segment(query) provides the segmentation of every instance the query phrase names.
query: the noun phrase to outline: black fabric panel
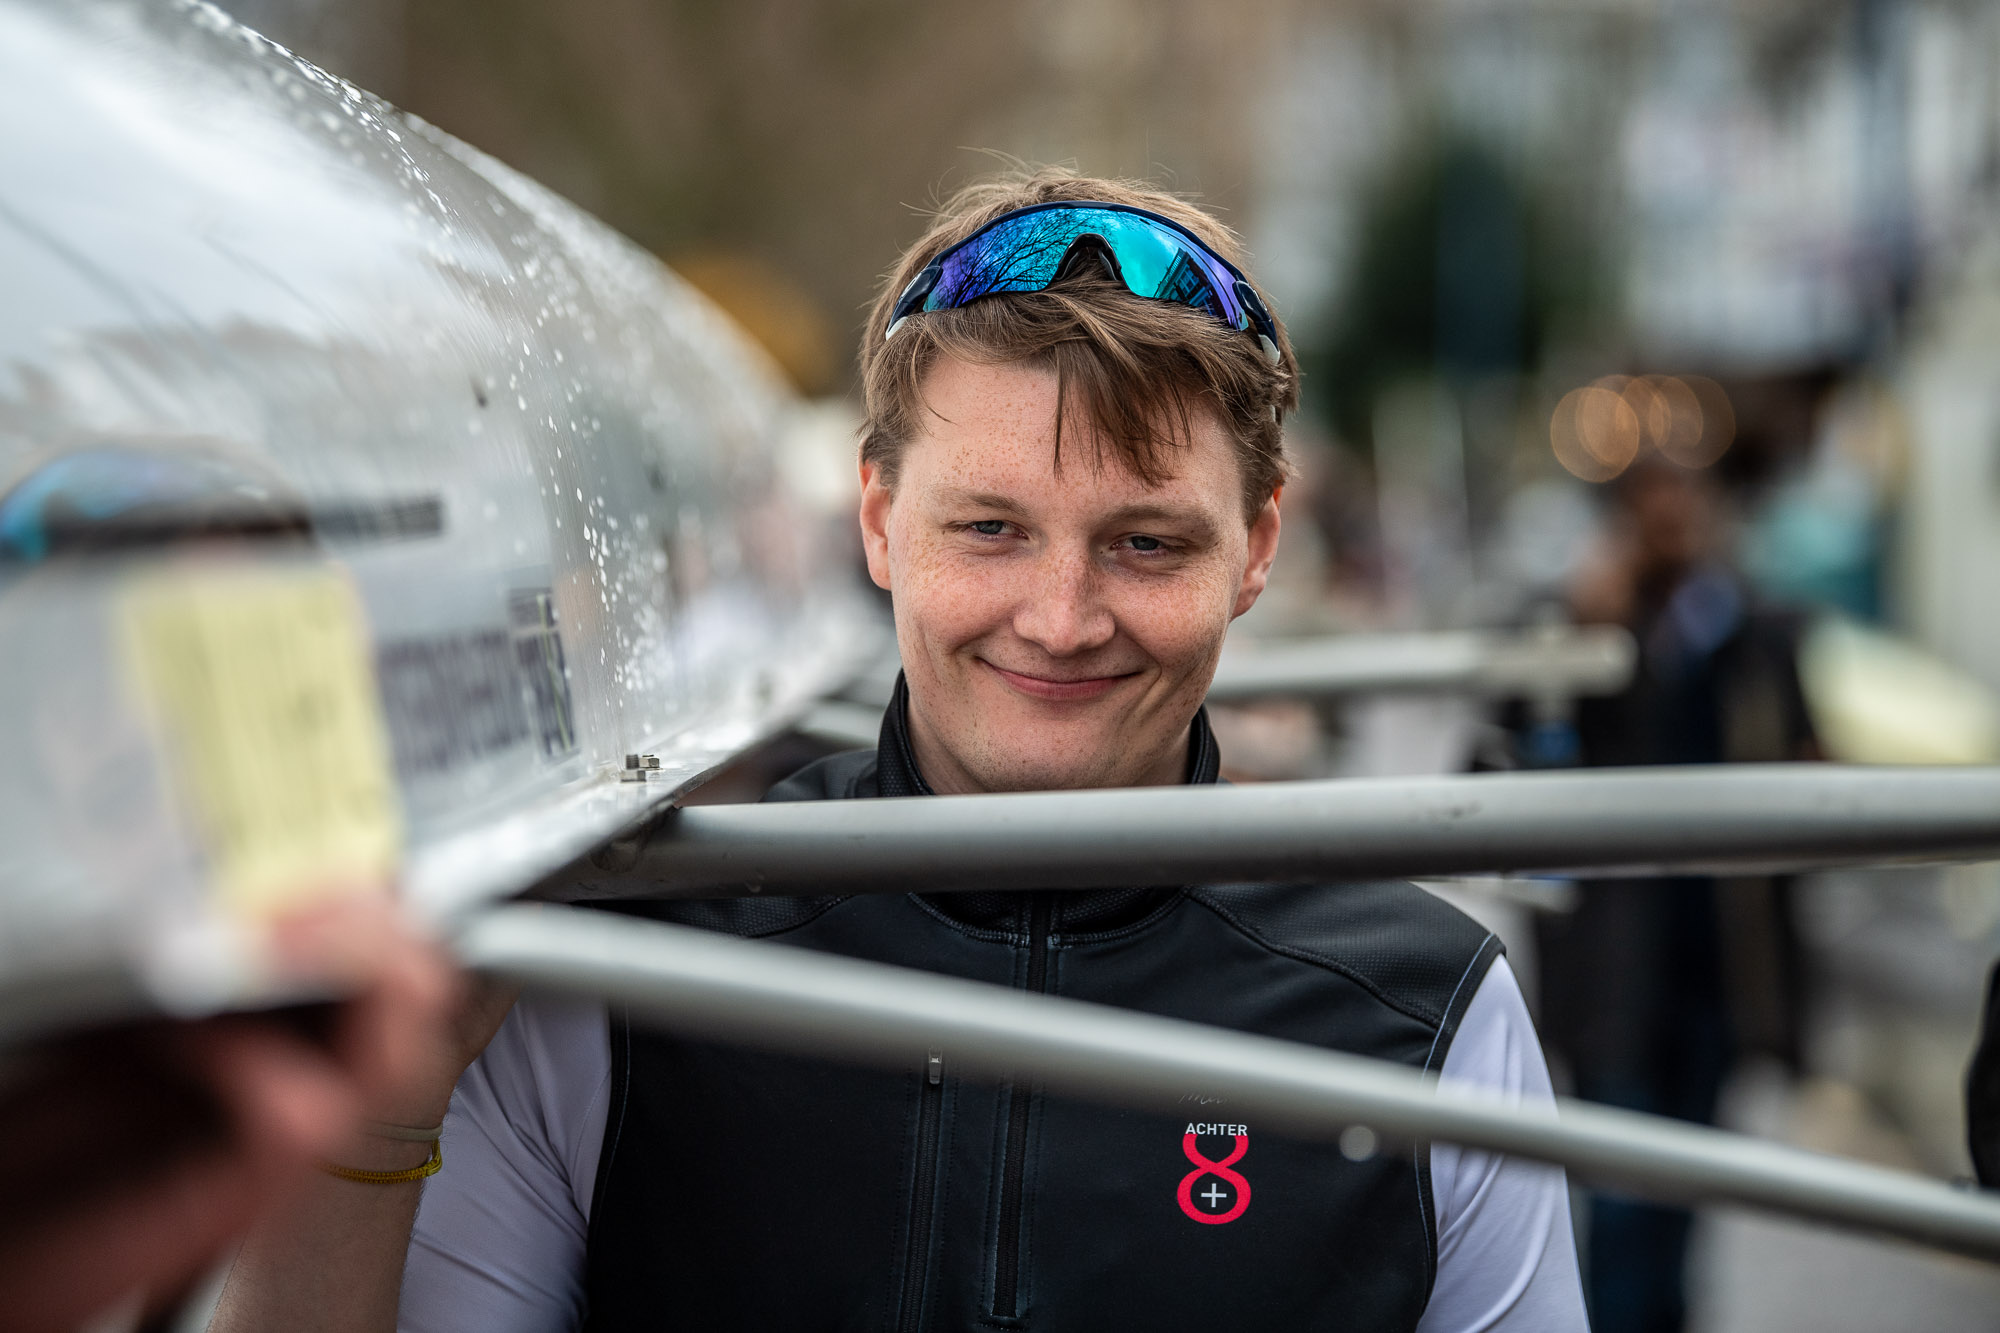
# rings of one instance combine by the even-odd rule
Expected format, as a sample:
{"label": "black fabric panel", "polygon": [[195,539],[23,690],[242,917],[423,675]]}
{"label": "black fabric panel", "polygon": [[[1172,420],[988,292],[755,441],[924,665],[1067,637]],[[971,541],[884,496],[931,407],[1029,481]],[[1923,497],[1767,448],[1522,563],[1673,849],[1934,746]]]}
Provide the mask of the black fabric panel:
{"label": "black fabric panel", "polygon": [[1478,952],[1468,964],[1456,993],[1448,1003],[1438,1030],[1436,1048],[1425,1068],[1430,1071],[1441,1069],[1445,1052],[1455,1037],[1464,1015],[1493,963],[1505,954],[1505,948],[1498,936],[1489,932]]}
{"label": "black fabric panel", "polygon": [[587,1229],[586,1256],[596,1246],[599,1226],[607,1211],[598,1204],[606,1197],[607,1181],[619,1156],[624,1127],[624,1113],[628,1101],[631,1066],[629,1047],[630,1028],[627,1012],[621,1005],[608,1010],[608,1047],[611,1053],[612,1070],[608,1092],[606,1130],[593,1187],[593,1205]]}
{"label": "black fabric panel", "polygon": [[586,1330],[886,1329],[895,1314],[911,1167],[909,1148],[921,1066],[896,1074],[685,1041],[636,1030],[631,1035],[632,1092],[616,1140],[609,1139],[586,1258]]}
{"label": "black fabric panel", "polygon": [[1195,890],[1195,898],[1274,950],[1340,972],[1369,988],[1382,1000],[1436,1028],[1442,1025],[1471,961],[1485,947],[1490,932],[1441,899],[1405,882],[1322,885],[1216,886]]}
{"label": "black fabric panel", "polygon": [[[1431,1050],[1422,1067],[1427,1072],[1439,1072],[1455,1038],[1464,1015],[1494,962],[1505,954],[1504,946],[1498,936],[1489,932],[1478,951],[1470,961],[1452,998],[1448,1001]],[[1429,1246],[1429,1272],[1426,1285],[1427,1294],[1435,1281],[1437,1257],[1435,1239],[1437,1234],[1435,1201],[1431,1172],[1430,1143],[1424,1142],[1416,1146],[1418,1184]]]}
{"label": "black fabric panel", "polygon": [[915,758],[908,727],[908,691],[905,676],[899,672],[890,704],[886,710],[878,741],[878,793],[884,797],[932,796],[936,794],[921,775]]}
{"label": "black fabric panel", "polygon": [[880,795],[877,782],[877,751],[853,750],[825,757],[812,763],[775,785],[762,799],[767,802],[780,802],[834,799],[866,799]]}
{"label": "black fabric panel", "polygon": [[768,938],[796,930],[844,900],[838,897],[802,898],[771,896],[748,896],[730,899],[634,900],[606,904],[606,910],[748,938]]}

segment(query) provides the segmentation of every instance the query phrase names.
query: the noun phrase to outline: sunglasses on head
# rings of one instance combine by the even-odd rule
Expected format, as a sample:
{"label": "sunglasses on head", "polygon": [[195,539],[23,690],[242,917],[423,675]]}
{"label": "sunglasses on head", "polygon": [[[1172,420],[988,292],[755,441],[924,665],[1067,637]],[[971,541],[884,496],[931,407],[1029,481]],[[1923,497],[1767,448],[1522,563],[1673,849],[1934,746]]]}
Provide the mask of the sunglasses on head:
{"label": "sunglasses on head", "polygon": [[1139,208],[1099,202],[1039,204],[1008,212],[936,257],[909,283],[896,302],[886,336],[893,337],[905,319],[917,313],[956,308],[988,295],[1041,291],[1076,272],[1098,268],[1137,296],[1200,308],[1231,327],[1255,334],[1266,358],[1275,365],[1280,359],[1275,322],[1242,272],[1172,220]]}

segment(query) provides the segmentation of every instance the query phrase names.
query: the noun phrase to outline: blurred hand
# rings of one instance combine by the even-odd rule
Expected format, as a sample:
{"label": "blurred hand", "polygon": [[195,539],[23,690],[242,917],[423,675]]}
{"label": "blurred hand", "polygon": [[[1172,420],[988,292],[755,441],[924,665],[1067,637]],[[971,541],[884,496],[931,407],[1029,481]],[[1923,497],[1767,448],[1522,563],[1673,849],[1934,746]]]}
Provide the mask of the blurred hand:
{"label": "blurred hand", "polygon": [[[288,968],[358,993],[362,1000],[349,1008],[357,1042],[379,1054],[384,1075],[362,1088],[361,1117],[392,1123],[427,1127],[441,1122],[458,1078],[486,1047],[512,1007],[519,989],[455,971],[438,972],[442,985],[424,1024],[413,1024],[395,1003],[368,1002],[368,991],[382,975],[382,929],[396,930],[393,923],[385,923],[371,910],[306,916],[278,927],[274,941]],[[437,968],[443,968],[435,954],[423,949],[421,955]]]}
{"label": "blurred hand", "polygon": [[72,1036],[0,1056],[0,1330],[67,1330],[137,1294],[158,1304],[174,1301],[254,1219],[308,1180],[316,1158],[338,1154],[362,1116],[437,1103],[436,1084],[470,1060],[463,1048],[494,1017],[492,996],[466,1012],[460,1002],[465,988],[436,951],[412,936],[391,904],[373,898],[315,908],[277,928],[279,952],[297,973],[330,982],[352,997],[336,1005],[181,1022],[160,1020]]}

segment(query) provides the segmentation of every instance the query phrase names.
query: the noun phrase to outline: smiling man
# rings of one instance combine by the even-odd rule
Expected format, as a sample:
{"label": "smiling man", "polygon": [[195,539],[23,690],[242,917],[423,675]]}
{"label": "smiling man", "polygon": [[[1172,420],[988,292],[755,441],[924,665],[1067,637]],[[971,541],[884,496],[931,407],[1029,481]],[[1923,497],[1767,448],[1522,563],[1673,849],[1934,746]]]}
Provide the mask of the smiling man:
{"label": "smiling man", "polygon": [[[650,1032],[596,1006],[533,1001],[469,1024],[461,1057],[425,1096],[391,1106],[307,1219],[249,1245],[226,1294],[221,1328],[467,1330],[1193,1330],[1282,1329],[1567,1332],[1585,1327],[1561,1172],[1437,1144],[1386,1157],[1290,1139],[1194,1086],[1180,1116],[1143,1115],[958,1079],[949,1050],[914,1051],[900,1073],[773,1056]],[[1229,624],[1258,599],[1278,548],[1282,416],[1295,405],[1295,361],[1221,226],[1171,195],[1045,171],[964,191],[904,258],[865,333],[861,527],[872,577],[891,594],[904,669],[875,750],[830,757],[782,782],[769,799],[805,800],[1216,782],[1220,758],[1201,707]],[[1410,884],[1163,886],[1027,893],[978,891],[979,865],[965,864],[955,893],[657,904],[656,914],[718,930],[1194,1020],[1391,1060],[1518,1100],[1549,1100],[1548,1077],[1519,992],[1491,934]],[[441,1118],[449,1165],[420,1188],[431,1133]]]}
{"label": "smiling man", "polygon": [[[878,443],[863,459],[862,522],[871,575],[892,594],[909,695],[908,730],[918,769],[937,792],[970,792],[1179,783],[1185,775],[1191,720],[1203,701],[1228,622],[1255,603],[1276,552],[1280,524],[1274,489],[1261,496],[1246,522],[1235,449],[1225,428],[1210,412],[1188,412],[1169,472],[1150,485],[1128,466],[1085,448],[1058,469],[1052,428],[1063,396],[1063,379],[1050,367],[1018,364],[982,365],[951,357],[934,366],[923,380],[923,408],[931,417],[920,446],[896,451]],[[1090,441],[1087,420],[1075,433]]]}

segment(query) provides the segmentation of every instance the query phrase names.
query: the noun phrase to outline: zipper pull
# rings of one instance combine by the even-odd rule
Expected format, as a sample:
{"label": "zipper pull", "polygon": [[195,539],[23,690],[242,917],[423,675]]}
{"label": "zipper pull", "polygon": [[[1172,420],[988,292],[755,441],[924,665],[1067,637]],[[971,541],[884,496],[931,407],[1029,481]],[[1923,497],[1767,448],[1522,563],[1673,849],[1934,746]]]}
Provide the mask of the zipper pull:
{"label": "zipper pull", "polygon": [[927,1081],[929,1085],[936,1086],[941,1084],[943,1075],[943,1054],[941,1050],[934,1049],[929,1051],[927,1065]]}

